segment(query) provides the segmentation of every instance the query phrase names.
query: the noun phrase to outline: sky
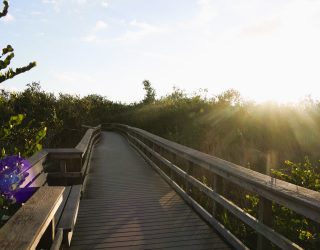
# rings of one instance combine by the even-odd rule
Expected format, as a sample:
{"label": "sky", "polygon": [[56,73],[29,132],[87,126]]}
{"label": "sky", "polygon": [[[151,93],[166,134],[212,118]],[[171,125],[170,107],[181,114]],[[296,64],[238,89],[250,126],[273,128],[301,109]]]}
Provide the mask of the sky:
{"label": "sky", "polygon": [[193,93],[206,88],[210,97],[232,88],[238,90],[244,97],[258,102],[272,100],[282,102],[292,102],[299,101],[308,95],[320,100],[320,0],[83,0],[10,0],[9,16],[0,19],[0,48],[10,44],[16,49],[12,67],[24,66],[31,61],[37,61],[37,67],[28,72],[6,82],[0,86],[10,90],[18,91],[24,89],[27,83],[40,82],[43,89],[57,94],[61,92],[83,96],[89,94],[100,94],[111,100],[129,103],[141,100],[144,95],[142,84],[143,79],[150,80],[159,97],[171,92],[174,86],[184,90],[188,93]]}

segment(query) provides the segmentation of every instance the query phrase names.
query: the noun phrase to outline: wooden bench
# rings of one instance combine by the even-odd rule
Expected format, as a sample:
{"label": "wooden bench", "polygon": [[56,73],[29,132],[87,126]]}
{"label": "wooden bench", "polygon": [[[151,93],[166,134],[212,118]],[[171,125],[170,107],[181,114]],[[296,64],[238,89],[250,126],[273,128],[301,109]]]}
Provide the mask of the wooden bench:
{"label": "wooden bench", "polygon": [[[51,187],[45,186],[39,188],[35,193],[13,216],[0,230],[0,250],[31,249],[37,249],[40,245],[42,249],[41,240],[51,234],[51,242],[54,238],[55,226],[54,217],[62,201],[62,195],[64,191],[64,187]],[[49,241],[47,239],[45,243]]]}
{"label": "wooden bench", "polygon": [[[53,218],[52,215],[52,211],[47,211],[52,218],[52,225],[55,230],[53,234],[57,233],[58,237],[51,237],[50,235],[52,230],[48,228],[46,233],[36,227],[34,227],[31,231],[42,234],[43,238],[42,242],[40,241],[41,248],[48,249],[53,240],[59,241],[61,240],[60,244],[55,245],[61,245],[70,246],[71,239],[77,216],[81,194],[82,185],[74,185],[63,187],[63,191],[61,195],[61,200],[58,207],[54,211]],[[33,190],[41,187],[40,190],[52,190],[43,188],[48,186],[47,179],[48,173],[45,173],[43,165],[49,154],[47,150],[42,150],[28,159],[31,166],[23,172],[28,173],[27,177],[21,185],[22,189],[21,191],[26,193],[35,191]],[[39,196],[38,191],[29,199],[31,200],[35,195]],[[41,209],[41,206],[35,208],[36,210]],[[44,198],[44,195],[39,198]],[[28,200],[26,204],[30,203]],[[36,217],[32,217],[33,220]],[[61,237],[59,235],[62,234]]]}
{"label": "wooden bench", "polygon": [[[18,211],[6,224],[0,231],[0,241],[1,239],[0,249],[34,249],[38,243],[40,249],[50,249],[51,245],[56,249],[60,249],[61,245],[70,246],[71,239],[78,212],[81,194],[82,185],[77,185],[62,187],[49,187],[47,181],[48,173],[45,173],[43,165],[49,154],[46,150],[42,150],[28,159],[31,167],[23,171],[29,174],[21,185],[21,192],[27,193],[36,192]],[[58,196],[54,196],[56,189],[61,191]],[[38,205],[36,206],[29,206],[30,202]],[[26,225],[32,225],[30,228]],[[29,207],[33,208],[31,211]],[[27,218],[25,221],[23,218]]]}
{"label": "wooden bench", "polygon": [[[30,166],[23,171],[28,174],[21,186],[20,193],[34,193],[32,197],[27,201],[20,201],[25,203],[9,221],[0,230],[0,249],[50,249],[55,250],[70,246],[72,236],[77,217],[81,195],[82,185],[87,172],[93,147],[100,135],[101,126],[89,128],[80,142],[75,148],[68,149],[64,148],[58,149],[45,149],[37,153],[28,159]],[[59,162],[59,173],[47,173],[46,162],[55,160]],[[56,182],[54,178],[50,179],[50,175],[57,177]],[[59,178],[63,179],[62,183]]]}

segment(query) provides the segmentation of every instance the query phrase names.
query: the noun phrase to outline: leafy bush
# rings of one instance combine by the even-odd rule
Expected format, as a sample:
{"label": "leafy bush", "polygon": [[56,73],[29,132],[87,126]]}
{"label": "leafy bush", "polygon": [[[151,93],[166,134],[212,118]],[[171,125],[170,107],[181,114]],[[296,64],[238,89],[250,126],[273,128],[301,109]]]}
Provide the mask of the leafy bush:
{"label": "leafy bush", "polygon": [[[9,121],[0,128],[0,146],[1,150],[0,159],[0,226],[2,225],[3,219],[7,219],[8,215],[10,216],[16,209],[14,205],[18,202],[17,196],[20,184],[24,181],[26,174],[22,171],[27,166],[28,162],[23,159],[20,155],[29,156],[40,150],[42,146],[39,142],[46,136],[46,127],[41,128],[43,129],[31,128],[31,123],[21,126],[26,116],[23,114],[16,115],[11,115]],[[17,69],[8,68],[14,56],[14,48],[10,45],[8,45],[2,49],[2,53],[0,56],[0,83],[12,78],[31,69],[37,65],[34,61],[25,66]],[[9,6],[8,1],[3,1],[4,6],[2,11],[0,11],[0,18],[7,15]],[[18,154],[18,156],[10,155],[11,154]],[[0,101],[3,102],[3,97]]]}
{"label": "leafy bush", "polygon": [[[320,245],[320,232],[319,230],[320,226],[309,220],[282,206],[273,204],[273,211],[275,215],[275,219],[274,224],[277,231],[286,235],[292,240],[297,239],[302,246],[307,249],[319,249]],[[272,175],[277,178],[285,181],[317,191],[320,191],[320,165],[312,163],[308,157],[305,157],[304,162],[295,163],[287,160],[282,168],[276,170],[272,170]]]}

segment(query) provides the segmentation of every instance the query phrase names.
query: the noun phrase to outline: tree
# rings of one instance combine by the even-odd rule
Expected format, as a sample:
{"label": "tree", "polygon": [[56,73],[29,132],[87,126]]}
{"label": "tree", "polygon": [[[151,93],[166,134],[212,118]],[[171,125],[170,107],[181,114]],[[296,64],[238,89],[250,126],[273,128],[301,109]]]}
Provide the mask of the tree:
{"label": "tree", "polygon": [[[0,83],[12,78],[19,74],[23,73],[31,69],[36,66],[36,62],[31,62],[26,66],[14,69],[7,67],[10,65],[11,61],[14,57],[15,56],[13,47],[11,45],[7,45],[6,47],[2,49],[2,53],[0,56]],[[3,1],[4,6],[2,11],[0,13],[0,18],[1,18],[7,15],[9,6],[8,1]]]}
{"label": "tree", "polygon": [[155,90],[151,85],[150,81],[148,80],[144,80],[143,83],[144,88],[145,92],[145,96],[143,100],[143,103],[146,104],[154,103],[155,101],[156,94]]}
{"label": "tree", "polygon": [[[29,124],[21,126],[25,116],[24,114],[11,115],[8,123],[0,128],[0,150],[1,148],[0,157],[0,227],[4,221],[10,217],[15,209],[11,209],[16,202],[15,195],[19,188],[19,186],[27,176],[22,172],[22,167],[29,163],[23,159],[20,155],[29,156],[42,148],[40,141],[46,136],[46,127],[42,127],[41,129],[30,129]],[[2,49],[2,54],[0,54],[0,83],[12,78],[31,69],[36,66],[36,62],[31,62],[26,66],[14,69],[8,67],[14,57],[14,50],[11,45],[8,45]],[[9,6],[8,1],[3,1],[4,6],[2,11],[0,11],[0,18],[1,18],[7,15]],[[15,155],[7,155],[6,148],[9,152],[9,154],[17,154]],[[21,147],[17,144],[22,144]]]}
{"label": "tree", "polygon": [[[0,158],[7,155],[6,148],[8,148],[10,153],[20,153],[25,156],[29,156],[41,149],[41,144],[38,143],[45,137],[46,131],[46,127],[43,127],[39,130],[33,129],[32,134],[29,125],[21,126],[25,116],[24,114],[20,114],[16,115],[12,115],[9,120],[7,124],[1,127],[0,132],[0,147],[1,151]],[[23,73],[31,69],[36,66],[36,62],[31,62],[26,66],[14,69],[8,67],[14,57],[14,50],[11,45],[7,45],[6,47],[2,49],[2,53],[0,56],[0,83],[12,78],[19,74]],[[1,18],[7,15],[9,7],[8,1],[3,1],[4,6],[0,14],[0,18]],[[22,144],[21,148],[18,144]],[[21,138],[22,134],[24,138]],[[30,134],[31,136],[33,139],[30,138]],[[16,141],[19,140],[19,143]]]}

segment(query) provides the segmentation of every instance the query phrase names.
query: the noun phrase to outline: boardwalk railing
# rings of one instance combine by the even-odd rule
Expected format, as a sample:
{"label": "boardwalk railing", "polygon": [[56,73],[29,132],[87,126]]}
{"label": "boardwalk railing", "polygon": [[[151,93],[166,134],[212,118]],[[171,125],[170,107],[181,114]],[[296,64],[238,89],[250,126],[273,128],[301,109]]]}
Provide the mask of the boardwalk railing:
{"label": "boardwalk railing", "polygon": [[48,182],[51,184],[60,184],[64,185],[77,184],[82,184],[87,172],[91,153],[93,148],[94,143],[96,142],[100,135],[101,129],[101,125],[89,128],[81,140],[76,146],[75,148],[67,148],[49,149],[45,149],[46,152],[48,152],[48,158],[49,163],[54,161],[58,163],[60,167],[57,172],[57,168],[54,170],[49,170]]}
{"label": "boardwalk railing", "polygon": [[[89,128],[80,142],[75,148],[71,148],[45,149],[37,153],[28,159],[30,167],[24,170],[28,175],[24,182],[20,186],[19,192],[34,194],[9,220],[0,230],[0,249],[50,249],[60,249],[62,243],[69,246],[72,235],[73,229],[77,215],[80,197],[81,185],[77,185],[70,187],[49,187],[47,186],[82,184],[87,171],[91,153],[94,145],[100,135],[101,126]],[[47,172],[46,168],[47,162],[54,160],[60,163],[60,172]]]}
{"label": "boardwalk railing", "polygon": [[[271,249],[271,243],[283,249],[302,249],[302,248],[282,235],[275,231],[272,227],[272,202],[280,204],[309,219],[316,223],[320,223],[320,193],[282,181],[223,160],[162,138],[137,128],[119,124],[110,124],[105,128],[119,130],[127,137],[129,141],[141,154],[178,193],[208,222],[232,245],[237,249],[246,249],[248,248],[218,221],[217,216],[219,209],[223,208],[253,229],[258,235],[257,249]],[[224,192],[224,186],[226,182],[231,183],[235,186],[241,188],[259,196],[259,204],[258,219],[245,212],[243,208],[231,201]],[[205,196],[212,204],[210,213],[206,207],[205,203],[195,197],[196,193],[200,193]],[[211,186],[206,179],[211,178]],[[205,171],[206,175],[202,175]]]}

